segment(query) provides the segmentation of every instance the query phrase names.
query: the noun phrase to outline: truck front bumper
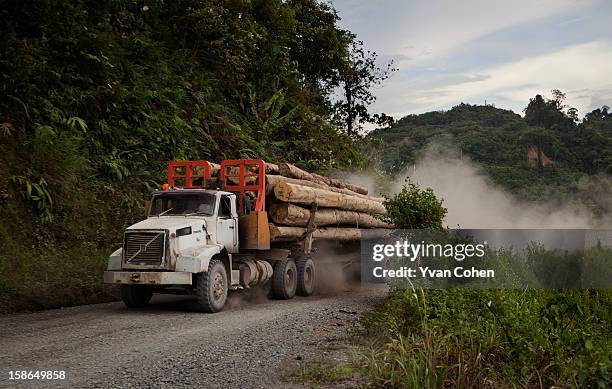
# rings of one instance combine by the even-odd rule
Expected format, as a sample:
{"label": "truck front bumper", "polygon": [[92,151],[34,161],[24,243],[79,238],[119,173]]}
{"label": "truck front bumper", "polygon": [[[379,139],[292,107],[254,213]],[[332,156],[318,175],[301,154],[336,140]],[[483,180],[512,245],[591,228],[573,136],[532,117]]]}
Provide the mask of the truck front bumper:
{"label": "truck front bumper", "polygon": [[167,272],[135,271],[104,271],[104,282],[111,284],[132,284],[155,285],[192,285],[192,273],[184,272]]}

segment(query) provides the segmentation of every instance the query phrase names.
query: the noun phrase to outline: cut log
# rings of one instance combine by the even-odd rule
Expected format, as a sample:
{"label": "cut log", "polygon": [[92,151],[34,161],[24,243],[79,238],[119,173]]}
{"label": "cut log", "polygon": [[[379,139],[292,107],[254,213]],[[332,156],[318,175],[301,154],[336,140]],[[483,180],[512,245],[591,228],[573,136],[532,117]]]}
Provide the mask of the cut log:
{"label": "cut log", "polygon": [[371,214],[386,214],[386,209],[382,203],[354,195],[349,195],[328,190],[303,186],[285,182],[280,182],[275,185],[274,190],[275,197],[280,200],[286,202],[309,205],[315,203],[320,207],[335,208],[363,212]]}
{"label": "cut log", "polygon": [[[392,225],[369,214],[353,211],[342,210],[330,208],[319,208],[314,214],[314,222],[316,226],[341,225],[353,225],[359,228],[392,228]],[[273,221],[280,225],[307,227],[311,214],[310,210],[290,203],[278,203],[271,206],[269,212]]]}
{"label": "cut log", "polygon": [[[312,235],[314,239],[325,240],[348,241],[353,241],[360,240],[364,238],[369,238],[380,237],[388,235],[391,230],[387,229],[371,229],[345,228],[325,227],[327,228],[318,228],[313,231]],[[293,241],[303,239],[306,233],[306,228],[300,227],[278,226],[270,223],[270,238],[271,242]]]}
{"label": "cut log", "polygon": [[347,189],[332,187],[325,184],[311,181],[292,178],[280,175],[266,175],[266,194],[269,195],[274,193],[274,187],[280,182],[286,182],[298,185],[328,190],[333,192],[356,196],[366,199],[382,203],[386,200],[382,197],[375,197],[356,193]]}
{"label": "cut log", "polygon": [[211,169],[211,177],[217,177],[219,174],[221,166],[220,164],[212,163],[210,163]]}
{"label": "cut log", "polygon": [[364,195],[368,195],[368,189],[363,187],[359,186],[340,180],[333,178],[323,176],[312,173],[315,178],[323,180],[325,183],[331,187],[348,190],[355,193]]}
{"label": "cut log", "polygon": [[359,194],[368,195],[368,190],[366,188],[339,180],[307,172],[289,163],[281,163],[279,166],[279,174],[286,177],[310,181],[330,186],[349,190]]}
{"label": "cut log", "polygon": [[277,164],[265,162],[265,168],[266,174],[270,174],[277,175],[279,174],[279,167]]}

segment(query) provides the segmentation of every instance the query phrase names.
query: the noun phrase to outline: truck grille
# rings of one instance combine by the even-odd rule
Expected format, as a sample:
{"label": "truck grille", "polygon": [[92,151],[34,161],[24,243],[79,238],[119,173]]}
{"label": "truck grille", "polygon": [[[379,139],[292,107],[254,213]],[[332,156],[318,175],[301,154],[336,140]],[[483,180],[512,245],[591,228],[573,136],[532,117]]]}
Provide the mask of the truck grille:
{"label": "truck grille", "polygon": [[156,232],[158,231],[143,232],[139,231],[137,232],[126,232],[124,239],[124,258],[126,263],[136,263],[143,262],[147,264],[158,264],[162,262],[165,256],[166,239],[163,231]]}

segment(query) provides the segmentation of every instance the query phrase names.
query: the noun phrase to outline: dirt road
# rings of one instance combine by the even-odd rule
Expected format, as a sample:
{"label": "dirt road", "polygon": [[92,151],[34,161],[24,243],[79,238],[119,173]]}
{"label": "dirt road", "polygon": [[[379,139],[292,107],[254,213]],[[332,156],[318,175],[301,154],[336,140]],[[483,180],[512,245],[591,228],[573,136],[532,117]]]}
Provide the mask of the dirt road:
{"label": "dirt road", "polygon": [[216,314],[203,314],[194,311],[193,300],[187,297],[155,296],[151,307],[141,310],[129,310],[119,302],[0,317],[0,387],[30,387],[43,385],[43,381],[18,381],[8,379],[10,370],[64,370],[67,378],[62,381],[44,381],[45,386],[60,387],[160,387],[181,386],[214,388],[221,387],[287,387],[287,376],[301,361],[340,358],[347,339],[347,333],[359,315],[373,306],[384,294],[383,289],[370,289],[325,296],[279,301],[266,300],[245,302],[239,293],[233,295],[230,308]]}

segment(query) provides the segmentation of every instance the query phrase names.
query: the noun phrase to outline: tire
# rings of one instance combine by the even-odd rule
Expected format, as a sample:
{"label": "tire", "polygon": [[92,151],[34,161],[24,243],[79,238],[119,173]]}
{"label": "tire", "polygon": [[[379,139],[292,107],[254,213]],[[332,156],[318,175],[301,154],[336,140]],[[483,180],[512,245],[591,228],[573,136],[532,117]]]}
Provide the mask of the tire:
{"label": "tire", "polygon": [[130,308],[140,308],[144,307],[148,304],[152,297],[152,291],[149,287],[141,285],[134,285],[123,284],[121,287],[121,298],[125,305]]}
{"label": "tire", "polygon": [[220,312],[223,309],[227,299],[228,293],[228,280],[226,268],[222,262],[218,259],[212,259],[209,264],[208,271],[197,274],[197,289],[196,287],[197,300],[200,310],[210,313]]}
{"label": "tire", "polygon": [[290,299],[294,297],[297,289],[297,270],[295,262],[291,259],[285,259],[276,262],[274,266],[272,285],[273,293],[274,297],[278,299]]}
{"label": "tire", "polygon": [[316,274],[314,262],[309,258],[304,258],[297,261],[297,293],[298,295],[307,297],[313,294],[315,287]]}

